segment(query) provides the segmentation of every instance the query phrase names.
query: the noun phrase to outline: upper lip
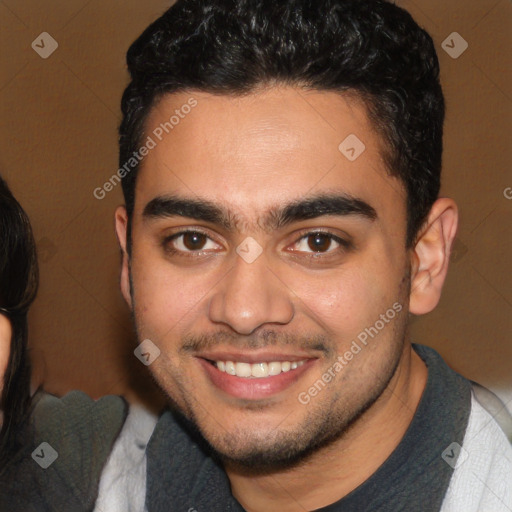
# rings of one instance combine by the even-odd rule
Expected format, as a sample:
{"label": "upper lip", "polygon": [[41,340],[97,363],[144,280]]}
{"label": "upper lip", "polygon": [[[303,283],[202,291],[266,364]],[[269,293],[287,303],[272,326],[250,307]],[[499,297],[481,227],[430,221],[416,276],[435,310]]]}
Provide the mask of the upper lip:
{"label": "upper lip", "polygon": [[199,353],[195,356],[212,361],[227,361],[251,363],[268,362],[283,362],[285,361],[296,362],[309,359],[313,359],[317,357],[306,354],[287,354],[267,351],[255,352],[247,352],[225,351],[216,350]]}

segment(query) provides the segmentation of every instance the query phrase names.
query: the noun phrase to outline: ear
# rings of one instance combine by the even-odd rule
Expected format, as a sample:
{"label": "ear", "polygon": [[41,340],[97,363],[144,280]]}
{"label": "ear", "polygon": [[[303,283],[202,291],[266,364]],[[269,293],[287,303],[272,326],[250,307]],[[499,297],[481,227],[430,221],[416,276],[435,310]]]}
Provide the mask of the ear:
{"label": "ear", "polygon": [[458,210],[454,200],[447,198],[441,198],[434,203],[429,214],[428,219],[417,240],[411,256],[411,289],[409,309],[411,313],[419,315],[428,313],[434,309],[439,302],[443,285],[447,274],[451,248],[456,234],[458,222]]}
{"label": "ear", "polygon": [[127,249],[127,241],[128,219],[126,208],[123,206],[119,206],[115,212],[115,227],[118,240],[122,254],[121,275],[120,282],[121,290],[124,298],[130,308],[132,308],[132,304],[130,280],[129,255]]}

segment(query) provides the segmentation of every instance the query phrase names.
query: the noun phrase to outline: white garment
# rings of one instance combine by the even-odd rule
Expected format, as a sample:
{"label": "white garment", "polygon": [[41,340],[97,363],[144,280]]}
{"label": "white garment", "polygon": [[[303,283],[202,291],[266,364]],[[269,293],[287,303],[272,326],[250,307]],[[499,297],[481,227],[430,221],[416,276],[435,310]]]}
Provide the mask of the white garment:
{"label": "white garment", "polygon": [[142,407],[134,404],[129,406],[129,413],[122,430],[115,443],[112,451],[103,470],[100,482],[98,498],[95,505],[94,512],[143,512],[144,508],[146,488],[146,463],[145,450],[159,417],[152,414]]}
{"label": "white garment", "polygon": [[494,419],[480,404],[473,394],[468,426],[465,435],[461,452],[442,505],[441,512],[512,512],[512,447],[507,438]]}
{"label": "white garment", "polygon": [[[473,394],[471,402],[470,416],[461,451],[440,512],[512,512],[512,448],[505,435],[491,415],[482,407]],[[145,449],[157,421],[156,417],[141,407],[132,405],[127,420],[102,473],[98,498],[94,512],[144,512],[146,485],[146,464]]]}

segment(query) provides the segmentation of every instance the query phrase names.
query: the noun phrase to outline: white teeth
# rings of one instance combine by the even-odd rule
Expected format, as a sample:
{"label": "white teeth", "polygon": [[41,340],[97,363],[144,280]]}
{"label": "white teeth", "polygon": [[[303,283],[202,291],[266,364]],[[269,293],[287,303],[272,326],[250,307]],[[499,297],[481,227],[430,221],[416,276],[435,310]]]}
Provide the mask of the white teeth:
{"label": "white teeth", "polygon": [[303,365],[306,360],[292,362],[288,361],[278,362],[280,361],[268,362],[263,362],[251,364],[243,362],[223,361],[219,361],[215,362],[216,367],[222,372],[235,376],[247,378],[263,378],[294,370]]}
{"label": "white teeth", "polygon": [[278,362],[272,362],[268,364],[268,367],[269,375],[272,376],[280,374],[282,370],[282,364]]}
{"label": "white teeth", "polygon": [[225,372],[231,375],[236,375],[236,373],[235,364],[231,361],[227,361],[225,364]]}
{"label": "white teeth", "polygon": [[252,367],[251,369],[251,364],[241,362],[237,362],[235,365],[236,373],[237,376],[242,377],[250,377],[251,375]]}
{"label": "white teeth", "polygon": [[257,378],[268,377],[269,373],[268,367],[268,363],[263,362],[261,363],[252,364],[252,376]]}

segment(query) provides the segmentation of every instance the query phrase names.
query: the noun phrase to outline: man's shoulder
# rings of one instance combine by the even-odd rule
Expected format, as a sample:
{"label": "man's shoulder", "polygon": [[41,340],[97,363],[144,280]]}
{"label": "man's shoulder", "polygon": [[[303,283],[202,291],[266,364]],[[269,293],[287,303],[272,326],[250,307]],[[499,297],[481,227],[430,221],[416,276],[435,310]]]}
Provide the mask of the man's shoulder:
{"label": "man's shoulder", "polygon": [[474,391],[472,397],[470,417],[462,446],[457,447],[458,455],[453,474],[443,505],[442,512],[454,512],[462,510],[469,512],[478,512],[482,510],[491,510],[495,512],[507,512],[512,509],[512,445],[493,415],[480,403]]}
{"label": "man's shoulder", "polygon": [[423,345],[413,344],[412,347],[425,362],[429,370],[429,374],[434,373],[435,385],[442,391],[448,386],[453,389],[454,386],[459,387],[457,395],[462,393],[467,396],[467,407],[473,416],[473,421],[481,417],[480,412],[484,415],[486,411],[488,418],[487,424],[498,425],[508,439],[512,444],[512,415],[503,402],[496,394],[484,386],[463,376],[451,368],[444,359],[434,348]]}
{"label": "man's shoulder", "polygon": [[490,510],[494,512],[509,511],[512,504],[512,448],[507,437],[510,433],[512,419],[503,403],[489,390],[455,372],[434,349],[420,345],[412,345],[428,366],[431,392],[426,394],[423,401],[428,406],[428,415],[423,415],[426,424],[436,425],[438,434],[446,433],[438,447],[446,464],[445,469],[450,465],[452,471],[443,501],[442,512],[479,512],[483,510]]}

